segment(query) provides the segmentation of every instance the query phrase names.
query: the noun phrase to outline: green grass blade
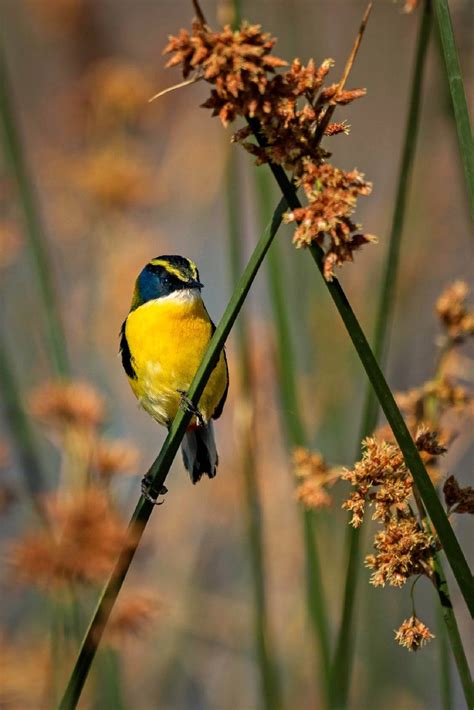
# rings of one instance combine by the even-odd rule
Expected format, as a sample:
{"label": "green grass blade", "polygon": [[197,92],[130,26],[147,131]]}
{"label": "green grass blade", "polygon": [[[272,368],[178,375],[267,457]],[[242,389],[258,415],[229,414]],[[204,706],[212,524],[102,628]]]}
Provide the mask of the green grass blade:
{"label": "green grass blade", "polygon": [[[275,242],[269,252],[267,261],[270,297],[277,337],[278,377],[278,385],[284,429],[288,447],[307,446],[308,442],[298,400],[295,361],[291,339],[290,324],[285,299],[285,284],[278,242]],[[306,582],[306,594],[309,616],[320,663],[320,676],[325,701],[328,702],[330,661],[330,649],[328,616],[322,583],[321,565],[316,541],[317,533],[317,518],[313,512],[302,510],[301,515],[305,554]],[[263,222],[270,212],[271,200],[271,191],[267,176],[260,171],[257,175],[257,183],[261,213]]]}
{"label": "green grass blade", "polygon": [[[240,447],[245,493],[245,507],[244,514],[246,519],[248,546],[253,584],[255,644],[261,679],[262,705],[267,710],[277,710],[281,705],[281,696],[275,664],[272,637],[268,619],[267,594],[265,575],[265,556],[262,527],[262,518],[256,466],[256,445],[253,416],[255,403],[254,399],[247,324],[245,315],[241,313],[234,329],[237,345],[240,378],[243,400],[251,413],[244,425]],[[229,261],[232,283],[236,284],[242,271],[242,237],[240,229],[242,211],[237,154],[231,147],[228,155],[227,178],[228,221],[229,225]]]}
{"label": "green grass blade", "polygon": [[[417,486],[424,504],[435,528],[469,611],[474,617],[474,580],[462,549],[452,528],[404,420],[364,333],[340,284],[336,278],[329,282],[324,279],[323,259],[325,254],[317,244],[308,248],[312,256],[346,328],[383,411],[389,423],[409,469]],[[291,209],[302,207],[294,187],[280,166],[268,164]],[[248,120],[256,136],[261,141],[258,124],[253,120]]]}
{"label": "green grass blade", "polygon": [[[393,308],[396,280],[399,264],[401,242],[418,135],[423,77],[428,47],[431,23],[430,1],[425,0],[418,36],[411,87],[409,106],[397,186],[397,191],[388,249],[380,291],[373,344],[373,352],[377,362],[384,363],[393,317]],[[347,566],[342,615],[332,670],[331,689],[331,698],[334,707],[341,708],[346,706],[349,689],[355,642],[355,624],[354,617],[357,589],[361,568],[360,560],[363,529],[348,526],[346,537],[346,552]],[[360,454],[360,442],[372,433],[376,427],[379,411],[379,402],[369,381],[366,393],[360,433],[357,441],[356,460]]]}
{"label": "green grass blade", "polygon": [[464,169],[471,213],[474,219],[474,146],[466,97],[450,14],[448,0],[433,0],[442,47],[455,118],[460,152]]}
{"label": "green grass blade", "polygon": [[19,198],[24,216],[27,237],[43,305],[42,316],[45,321],[49,350],[57,374],[66,377],[69,373],[69,364],[65,339],[53,282],[52,271],[47,251],[47,242],[42,225],[35,192],[28,171],[17,124],[4,55],[0,43],[0,134],[7,166],[17,186]]}
{"label": "green grass blade", "polygon": [[[110,577],[103,590],[83,640],[63,698],[59,706],[60,710],[69,710],[76,707],[96,653],[102,634],[140,541],[144,530],[155,506],[142,495],[138,502],[129,525],[129,544],[124,546]],[[205,355],[189,389],[188,395],[192,402],[198,403],[210,375],[218,360],[221,351],[270,245],[281,223],[283,215],[287,208],[287,201],[282,198],[273,216],[271,223],[262,235],[235,289],[227,307],[215,331]],[[174,420],[159,454],[148,472],[151,481],[150,492],[152,496],[157,496],[161,490],[192,415],[190,411],[185,409],[179,411]]]}

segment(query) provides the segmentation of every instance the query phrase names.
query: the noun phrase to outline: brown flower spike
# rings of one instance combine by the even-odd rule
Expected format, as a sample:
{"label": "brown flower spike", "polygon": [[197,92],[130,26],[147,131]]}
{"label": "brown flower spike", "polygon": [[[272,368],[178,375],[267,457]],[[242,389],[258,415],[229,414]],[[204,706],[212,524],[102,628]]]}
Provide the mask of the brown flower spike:
{"label": "brown flower spike", "polygon": [[185,79],[191,75],[196,79],[204,79],[212,85],[211,95],[204,104],[226,126],[238,117],[255,120],[261,137],[261,146],[247,139],[253,134],[249,126],[239,130],[232,137],[257,157],[257,165],[270,162],[290,171],[297,184],[304,186],[307,205],[288,214],[286,220],[297,224],[294,241],[299,248],[317,242],[325,251],[325,278],[332,279],[335,267],[353,259],[353,252],[364,244],[374,241],[373,237],[359,233],[359,228],[351,219],[359,196],[368,195],[372,187],[358,171],[346,172],[325,162],[330,154],[319,146],[321,135],[331,136],[349,132],[346,123],[328,123],[329,113],[338,104],[344,105],[365,95],[365,89],[344,90],[340,84],[324,85],[325,78],[333,64],[332,59],[325,59],[319,67],[312,59],[305,65],[297,58],[292,61],[289,69],[281,73],[275,72],[288,63],[272,54],[276,40],[257,26],[245,22],[235,31],[226,25],[221,32],[213,32],[202,18],[193,23],[191,32],[182,28],[178,35],[170,37],[164,53],[173,55],[166,66],[180,66]]}
{"label": "brown flower spike", "polygon": [[405,620],[400,627],[395,633],[395,640],[410,651],[417,651],[425,645],[432,639],[435,638],[426,625],[413,614],[410,618]]}

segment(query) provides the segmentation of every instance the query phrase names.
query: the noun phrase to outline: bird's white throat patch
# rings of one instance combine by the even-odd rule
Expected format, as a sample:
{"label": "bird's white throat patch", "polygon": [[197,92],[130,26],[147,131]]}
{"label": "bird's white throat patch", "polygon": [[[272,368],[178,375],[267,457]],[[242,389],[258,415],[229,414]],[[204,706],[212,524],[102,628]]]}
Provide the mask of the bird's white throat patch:
{"label": "bird's white throat patch", "polygon": [[157,303],[170,302],[178,303],[183,305],[188,304],[190,305],[199,299],[201,299],[201,294],[199,289],[195,288],[189,289],[180,289],[171,293],[171,294],[154,299],[148,301],[141,306],[143,308]]}

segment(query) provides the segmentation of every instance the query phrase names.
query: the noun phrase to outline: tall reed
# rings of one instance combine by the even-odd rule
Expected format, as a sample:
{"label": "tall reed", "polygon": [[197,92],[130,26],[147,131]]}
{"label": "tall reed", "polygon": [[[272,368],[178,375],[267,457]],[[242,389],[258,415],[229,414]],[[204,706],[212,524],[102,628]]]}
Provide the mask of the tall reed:
{"label": "tall reed", "polygon": [[[384,364],[393,318],[393,308],[402,237],[419,128],[423,78],[431,25],[431,12],[429,0],[425,0],[418,35],[410,93],[409,105],[398,177],[396,196],[388,247],[383,274],[380,283],[379,299],[373,339],[373,353],[379,363]],[[349,525],[346,537],[346,553],[347,565],[343,604],[340,625],[332,668],[331,695],[333,706],[346,707],[354,652],[356,627],[354,618],[356,596],[361,567],[361,547],[363,528],[355,528]],[[369,381],[367,386],[360,430],[357,441],[355,460],[360,456],[360,442],[373,433],[376,426],[380,408],[378,400]]]}

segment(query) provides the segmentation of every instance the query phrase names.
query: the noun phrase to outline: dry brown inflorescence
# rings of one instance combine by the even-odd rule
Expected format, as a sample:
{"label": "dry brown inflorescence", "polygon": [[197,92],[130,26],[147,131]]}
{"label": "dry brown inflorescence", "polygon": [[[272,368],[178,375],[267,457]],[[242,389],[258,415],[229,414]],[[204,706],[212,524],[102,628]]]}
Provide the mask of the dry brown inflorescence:
{"label": "dry brown inflorescence", "polygon": [[295,495],[297,500],[304,505],[305,509],[316,509],[330,507],[333,501],[332,497],[328,489],[337,481],[340,476],[340,470],[331,468],[319,452],[312,452],[302,447],[298,447],[293,452],[293,468],[295,477],[298,483],[296,489]]}
{"label": "dry brown inflorescence", "polygon": [[410,618],[406,619],[395,633],[395,640],[402,646],[406,648],[410,651],[416,651],[428,643],[431,639],[435,638],[426,625],[413,614]]}
{"label": "dry brown inflorescence", "polygon": [[294,59],[287,70],[279,72],[288,63],[272,54],[276,40],[258,26],[243,22],[237,31],[227,26],[215,33],[202,20],[195,20],[190,31],[182,28],[178,35],[170,37],[164,53],[173,55],[167,63],[167,67],[180,66],[184,78],[203,79],[212,85],[211,94],[204,104],[226,126],[240,117],[256,121],[261,140],[259,145],[249,139],[253,130],[247,125],[233,134],[233,141],[239,142],[257,158],[257,164],[270,163],[279,165],[290,172],[296,185],[303,187],[306,200],[304,207],[286,213],[285,221],[297,223],[293,241],[298,248],[316,243],[325,250],[324,271],[326,279],[332,280],[335,267],[352,260],[354,251],[364,244],[374,241],[374,237],[359,232],[359,227],[352,220],[358,197],[370,194],[371,186],[357,170],[349,172],[334,167],[326,161],[331,155],[320,146],[320,138],[349,132],[346,123],[329,123],[327,110],[339,104],[345,105],[366,94],[364,89],[345,90],[337,84],[324,85],[325,79],[334,62],[328,58],[318,67],[312,59],[305,65],[298,59]]}
{"label": "dry brown inflorescence", "polygon": [[[367,555],[365,564],[373,570],[370,582],[376,586],[390,585],[401,587],[412,577],[425,576],[436,582],[433,572],[434,555],[440,547],[437,537],[428,524],[412,478],[390,428],[386,425],[364,441],[362,459],[343,473],[342,478],[350,482],[354,490],[342,506],[352,513],[351,523],[357,528],[363,521],[368,506],[374,507],[372,518],[383,526],[374,539],[375,554]],[[439,470],[439,457],[444,453],[457,432],[445,423],[446,419],[468,414],[473,397],[467,388],[457,383],[446,371],[449,359],[466,339],[473,334],[474,313],[467,304],[468,288],[464,282],[457,281],[443,291],[436,304],[436,310],[443,332],[434,378],[418,387],[397,395],[397,399],[427,470],[434,483],[439,483],[443,476]],[[443,489],[448,513],[474,513],[474,492],[471,486],[462,487],[451,474],[445,481]],[[414,615],[405,620],[396,634],[396,641],[410,650],[417,650],[433,637],[425,625]]]}

